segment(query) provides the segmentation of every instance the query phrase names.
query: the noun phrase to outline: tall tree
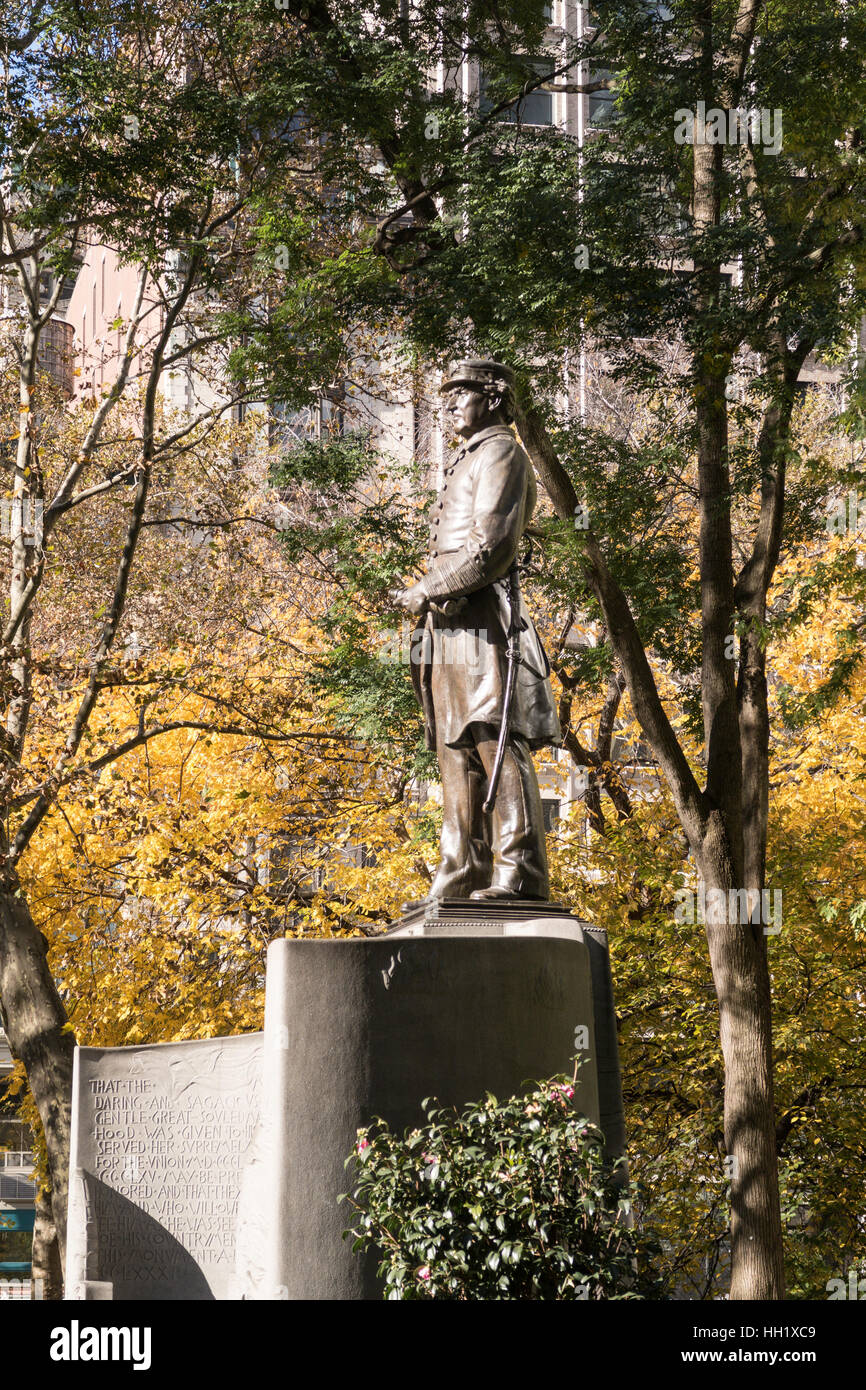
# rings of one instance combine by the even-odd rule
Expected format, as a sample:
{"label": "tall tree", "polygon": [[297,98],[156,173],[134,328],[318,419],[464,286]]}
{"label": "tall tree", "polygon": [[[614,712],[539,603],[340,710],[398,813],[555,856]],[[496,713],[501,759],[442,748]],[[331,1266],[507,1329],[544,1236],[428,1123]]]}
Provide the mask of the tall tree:
{"label": "tall tree", "polygon": [[[17,419],[8,429],[9,600],[2,640],[4,723],[0,775],[2,874],[0,878],[0,996],[6,1033],[24,1067],[45,1136],[56,1228],[62,1255],[65,1235],[73,1034],[22,884],[20,864],[66,787],[97,776],[113,761],[174,727],[173,721],[149,720],[153,692],[145,689],[129,709],[129,727],[100,745],[95,715],[107,691],[128,681],[119,640],[144,530],[152,522],[151,489],[238,407],[263,400],[271,388],[247,358],[236,373],[231,354],[249,326],[269,342],[268,354],[305,385],[329,372],[328,308],[296,302],[281,317],[270,314],[268,277],[286,279],[329,238],[310,206],[321,194],[323,156],[293,124],[309,68],[296,43],[264,52],[255,14],[248,5],[180,6],[168,17],[160,6],[109,0],[84,7],[36,2],[20,17],[4,16],[0,44],[3,81],[0,210],[2,273],[13,283],[15,311],[6,326]],[[59,414],[40,368],[41,343],[76,263],[93,240],[108,245],[137,272],[137,293],[114,328],[122,335],[109,384],[93,402],[71,450],[56,448]],[[69,645],[52,643],[51,604],[64,580],[64,531],[80,512],[101,516],[102,547],[87,553],[88,577],[102,595],[69,667]],[[289,232],[280,264],[261,261],[252,227],[265,221],[274,192]],[[202,402],[180,420],[162,408],[166,373],[184,373]],[[34,712],[44,714],[51,705],[52,737],[43,742]]]}
{"label": "tall tree", "polygon": [[[860,124],[866,77],[866,31],[861,7],[819,2],[806,13],[784,0],[676,0],[661,8],[635,0],[601,0],[589,29],[573,43],[545,44],[538,10],[510,9],[518,25],[497,32],[498,54],[484,40],[496,25],[472,7],[465,18],[397,13],[384,4],[354,23],[322,2],[291,13],[340,77],[339,117],[378,148],[384,169],[355,195],[377,228],[344,263],[346,315],[358,321],[359,300],[402,331],[411,351],[437,361],[474,347],[522,362],[526,396],[519,428],[560,523],[557,545],[571,548],[570,595],[603,624],[639,724],[662,770],[702,881],[726,905],[706,924],[725,1070],[725,1145],[736,1176],[731,1196],[732,1298],[782,1298],[782,1249],[774,1123],[770,984],[763,924],[741,918],[742,893],[754,905],[765,885],[768,799],[767,594],[783,545],[791,415],[800,368],[814,348],[845,350],[863,312],[863,166]],[[562,395],[564,362],[573,368],[590,334],[620,381],[678,421],[676,441],[644,460],[634,440],[615,458]],[[609,127],[580,152],[566,136],[498,122],[539,86],[613,92]],[[660,646],[679,650],[679,676],[696,690],[702,738],[700,766],[693,768],[661,695],[649,655]],[[676,563],[676,602],[671,604],[660,559],[674,550],[675,495],[690,497],[698,524],[691,584]],[[477,85],[448,81],[467,58],[483,65],[486,95],[480,105]],[[675,339],[685,348],[682,368],[671,377],[664,345]],[[788,535],[817,522],[796,506],[787,518]],[[590,491],[608,500],[609,511],[585,510]],[[697,619],[686,624],[680,602],[692,593]],[[447,79],[434,91],[434,60]],[[366,81],[364,103],[351,98]]]}

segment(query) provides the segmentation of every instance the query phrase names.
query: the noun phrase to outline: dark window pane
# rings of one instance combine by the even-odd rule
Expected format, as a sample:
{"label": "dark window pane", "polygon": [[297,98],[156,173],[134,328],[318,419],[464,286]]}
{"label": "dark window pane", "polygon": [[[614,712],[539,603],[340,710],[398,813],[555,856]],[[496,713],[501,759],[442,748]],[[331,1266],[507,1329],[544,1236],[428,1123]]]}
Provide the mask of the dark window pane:
{"label": "dark window pane", "polygon": [[[550,126],[553,122],[553,93],[536,89],[515,105],[502,112],[499,116],[499,120],[534,126]],[[482,68],[480,76],[479,104],[483,115],[497,103],[487,95],[488,79]],[[539,59],[531,61],[531,66],[540,76],[552,71],[555,65],[554,59]]]}
{"label": "dark window pane", "polygon": [[[608,125],[615,115],[614,100],[614,91],[607,89],[600,89],[589,94],[589,124],[594,127],[602,127]],[[592,71],[589,76],[590,81],[598,81],[610,78],[614,75],[608,70],[603,69]]]}

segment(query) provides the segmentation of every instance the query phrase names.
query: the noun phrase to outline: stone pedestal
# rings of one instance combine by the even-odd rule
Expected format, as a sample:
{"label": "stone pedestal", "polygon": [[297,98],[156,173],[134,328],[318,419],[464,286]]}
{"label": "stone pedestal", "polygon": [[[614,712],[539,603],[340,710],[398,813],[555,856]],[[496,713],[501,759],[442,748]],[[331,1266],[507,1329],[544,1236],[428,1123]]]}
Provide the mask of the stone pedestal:
{"label": "stone pedestal", "polygon": [[598,1124],[604,1115],[616,1143],[621,1142],[621,1102],[609,1032],[613,1018],[605,945],[562,908],[524,904],[478,910],[463,900],[405,920],[379,939],[281,940],[271,944],[268,960],[262,1123],[256,1142],[254,1191],[265,1196],[266,1208],[242,1207],[238,1249],[248,1255],[245,1298],[349,1300],[381,1297],[373,1258],[360,1259],[342,1237],[350,1212],[336,1197],[351,1188],[351,1172],[344,1167],[359,1128],[380,1115],[396,1132],[423,1122],[422,1097],[459,1107],[489,1091],[503,1098],[548,1075],[571,1071],[575,1050],[584,1056],[574,1103]]}
{"label": "stone pedestal", "polygon": [[77,1048],[74,1067],[66,1298],[78,1300],[109,1299],[208,1300],[235,1297],[235,1246],[239,1195],[250,1144],[259,1116],[263,1038],[261,1033],[227,1038],[120,1048]]}
{"label": "stone pedestal", "polygon": [[397,1132],[423,1122],[422,1097],[458,1108],[491,1092],[502,1099],[556,1073],[571,1073],[575,1052],[582,1058],[574,1104],[604,1129],[610,1157],[623,1152],[623,1123],[614,1015],[605,934],[553,904],[470,904],[463,900],[422,909],[377,938],[276,940],[268,952],[265,1034],[130,1048],[76,1050],[66,1297],[78,1299],[232,1299],[353,1300],[380,1297],[374,1258],[358,1258],[342,1235],[351,1211],[336,1198],[353,1186],[344,1160],[354,1151],[357,1130],[380,1115]]}
{"label": "stone pedestal", "polygon": [[406,917],[386,935],[431,936],[462,934],[468,929],[478,929],[486,935],[529,935],[556,936],[564,931],[568,934],[575,925],[579,928],[589,952],[595,1044],[595,1060],[599,1100],[599,1124],[605,1136],[607,1153],[612,1159],[625,1154],[625,1126],[614,999],[607,933],[605,929],[574,917],[567,908],[555,903],[541,904],[533,902],[471,903],[471,910],[465,900],[447,900],[427,905]]}

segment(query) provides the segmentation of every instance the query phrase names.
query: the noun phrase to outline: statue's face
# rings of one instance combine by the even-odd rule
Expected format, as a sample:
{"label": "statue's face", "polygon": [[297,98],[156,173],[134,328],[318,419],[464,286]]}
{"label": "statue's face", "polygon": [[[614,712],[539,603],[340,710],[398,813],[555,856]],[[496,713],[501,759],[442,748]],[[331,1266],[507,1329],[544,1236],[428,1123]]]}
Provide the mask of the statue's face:
{"label": "statue's face", "polygon": [[445,407],[458,434],[466,440],[492,422],[497,415],[497,410],[492,410],[489,397],[483,392],[474,390],[469,387],[461,386],[446,394]]}

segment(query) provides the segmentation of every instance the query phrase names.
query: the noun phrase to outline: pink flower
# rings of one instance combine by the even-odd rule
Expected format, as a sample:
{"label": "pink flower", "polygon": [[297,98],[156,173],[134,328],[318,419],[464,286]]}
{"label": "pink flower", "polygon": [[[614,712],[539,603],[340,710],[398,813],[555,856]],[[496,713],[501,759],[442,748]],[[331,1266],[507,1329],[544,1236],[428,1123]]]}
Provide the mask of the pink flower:
{"label": "pink flower", "polygon": [[367,1138],[363,1138],[358,1142],[357,1149],[359,1154],[364,1152],[370,1146],[370,1142]]}
{"label": "pink flower", "polygon": [[430,1280],[431,1275],[429,1266],[424,1265],[417,1272],[417,1277],[425,1282]]}
{"label": "pink flower", "polygon": [[552,1089],[552,1095],[556,1095],[557,1100],[564,1101],[564,1098],[571,1100],[574,1094],[574,1090],[572,1086],[557,1083]]}

